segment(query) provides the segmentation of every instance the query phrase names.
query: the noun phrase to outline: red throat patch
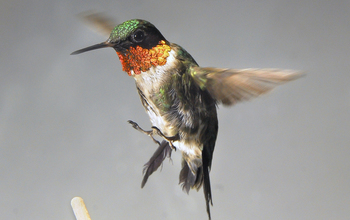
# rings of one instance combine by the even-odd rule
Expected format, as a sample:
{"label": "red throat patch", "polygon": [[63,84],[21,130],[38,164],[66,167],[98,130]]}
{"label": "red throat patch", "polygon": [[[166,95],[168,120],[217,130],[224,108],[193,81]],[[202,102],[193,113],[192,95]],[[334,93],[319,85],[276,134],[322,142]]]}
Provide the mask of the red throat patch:
{"label": "red throat patch", "polygon": [[151,66],[156,66],[160,65],[161,66],[166,64],[166,60],[169,55],[171,49],[169,45],[167,45],[165,41],[161,40],[158,45],[150,49],[145,49],[137,45],[136,48],[132,47],[124,54],[119,52],[117,52],[119,58],[123,68],[123,71],[127,72],[131,77],[131,70],[133,70],[134,74],[141,74],[141,70],[143,72],[150,70]]}

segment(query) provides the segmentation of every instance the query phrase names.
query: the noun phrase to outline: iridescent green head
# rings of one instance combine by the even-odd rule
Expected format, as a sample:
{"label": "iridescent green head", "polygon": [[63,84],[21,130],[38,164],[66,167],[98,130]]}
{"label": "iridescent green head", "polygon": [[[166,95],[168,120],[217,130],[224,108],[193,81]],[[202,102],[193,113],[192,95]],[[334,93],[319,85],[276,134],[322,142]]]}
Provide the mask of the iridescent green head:
{"label": "iridescent green head", "polygon": [[139,46],[148,49],[152,48],[158,44],[162,40],[167,42],[163,36],[155,26],[149,22],[144,20],[138,19],[132,19],[134,20],[129,20],[122,23],[115,27],[112,31],[108,40],[105,42],[88,47],[74,52],[71,54],[77,54],[96,49],[107,47],[112,47],[118,52],[123,52],[130,49],[130,47],[134,47]]}
{"label": "iridescent green head", "polygon": [[124,23],[117,25],[112,31],[109,38],[110,41],[113,42],[119,41],[125,39],[140,26],[140,21],[142,24],[142,21],[137,19],[132,19],[134,20],[129,20],[124,22]]}

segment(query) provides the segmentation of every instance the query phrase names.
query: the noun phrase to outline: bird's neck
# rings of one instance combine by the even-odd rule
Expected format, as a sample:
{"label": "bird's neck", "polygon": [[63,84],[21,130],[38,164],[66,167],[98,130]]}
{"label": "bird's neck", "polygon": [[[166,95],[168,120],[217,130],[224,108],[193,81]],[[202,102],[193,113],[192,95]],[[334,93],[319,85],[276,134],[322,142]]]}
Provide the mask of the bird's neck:
{"label": "bird's neck", "polygon": [[165,41],[161,40],[158,45],[150,49],[143,48],[139,46],[134,47],[130,47],[125,53],[117,52],[119,58],[122,65],[123,71],[127,72],[129,76],[141,74],[141,72],[145,72],[149,70],[152,66],[165,65],[167,61],[167,58],[171,49],[169,45],[167,45]]}

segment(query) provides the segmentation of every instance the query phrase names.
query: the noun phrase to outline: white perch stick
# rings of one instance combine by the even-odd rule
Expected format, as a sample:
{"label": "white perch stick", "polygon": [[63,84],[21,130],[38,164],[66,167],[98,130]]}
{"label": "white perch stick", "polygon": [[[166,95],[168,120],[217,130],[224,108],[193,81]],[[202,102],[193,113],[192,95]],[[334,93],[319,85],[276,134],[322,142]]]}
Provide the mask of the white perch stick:
{"label": "white perch stick", "polygon": [[90,216],[87,210],[83,200],[81,197],[74,197],[71,201],[71,205],[76,218],[76,220],[91,220]]}

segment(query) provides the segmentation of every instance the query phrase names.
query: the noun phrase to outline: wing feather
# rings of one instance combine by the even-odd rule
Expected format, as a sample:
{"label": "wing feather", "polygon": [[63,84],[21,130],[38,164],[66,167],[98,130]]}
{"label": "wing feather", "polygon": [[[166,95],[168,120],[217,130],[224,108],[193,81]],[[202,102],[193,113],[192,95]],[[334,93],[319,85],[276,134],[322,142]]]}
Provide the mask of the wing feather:
{"label": "wing feather", "polygon": [[274,88],[279,85],[296,79],[303,75],[301,72],[292,70],[270,69],[231,69],[209,68],[193,67],[191,70],[191,74],[195,81],[201,88],[209,91],[213,98],[225,105],[233,105],[240,101],[245,101],[269,92]]}
{"label": "wing feather", "polygon": [[107,36],[109,36],[111,32],[115,26],[115,22],[109,17],[105,14],[103,13],[99,13],[92,11],[86,11],[81,13],[77,15],[81,20],[93,30],[98,33]]}

